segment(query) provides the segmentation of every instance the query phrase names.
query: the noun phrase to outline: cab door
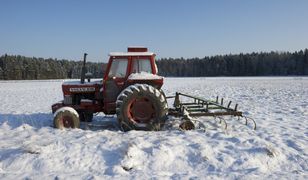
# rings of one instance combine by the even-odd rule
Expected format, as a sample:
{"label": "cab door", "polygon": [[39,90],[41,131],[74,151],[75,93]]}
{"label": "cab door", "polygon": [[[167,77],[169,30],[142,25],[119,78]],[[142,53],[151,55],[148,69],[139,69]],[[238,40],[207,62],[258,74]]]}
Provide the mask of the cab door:
{"label": "cab door", "polygon": [[103,96],[104,94],[104,102],[105,110],[106,112],[110,112],[115,110],[115,103],[117,99],[119,93],[123,90],[127,76],[128,68],[128,58],[124,57],[120,57],[122,58],[115,58],[111,60],[111,63],[107,77],[105,79]]}

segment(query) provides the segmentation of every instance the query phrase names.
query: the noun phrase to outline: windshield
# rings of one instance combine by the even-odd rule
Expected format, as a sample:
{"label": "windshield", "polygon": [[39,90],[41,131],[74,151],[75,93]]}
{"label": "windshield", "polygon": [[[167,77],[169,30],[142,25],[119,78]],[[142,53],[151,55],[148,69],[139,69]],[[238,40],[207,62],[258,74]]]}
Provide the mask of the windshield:
{"label": "windshield", "polygon": [[108,77],[112,78],[113,77],[118,77],[122,78],[125,77],[127,69],[128,60],[124,58],[122,59],[114,59],[112,62],[111,67],[109,72]]}
{"label": "windshield", "polygon": [[152,73],[151,64],[150,59],[134,59],[133,61],[133,65],[132,72],[134,73],[138,73],[143,72]]}

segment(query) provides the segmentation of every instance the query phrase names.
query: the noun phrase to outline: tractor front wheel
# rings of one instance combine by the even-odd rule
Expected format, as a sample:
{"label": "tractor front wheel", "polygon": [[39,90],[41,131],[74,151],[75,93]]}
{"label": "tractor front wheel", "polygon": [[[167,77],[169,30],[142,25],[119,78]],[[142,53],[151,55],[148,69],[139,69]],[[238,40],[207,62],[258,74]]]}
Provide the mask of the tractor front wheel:
{"label": "tractor front wheel", "polygon": [[164,96],[161,91],[157,89],[152,86],[145,84],[136,84],[128,87],[121,92],[117,99],[116,104],[116,108],[117,118],[120,125],[124,131],[133,130],[131,129],[140,130],[160,130],[163,126],[167,117],[168,108],[166,100]]}
{"label": "tractor front wheel", "polygon": [[70,107],[63,107],[59,109],[54,113],[54,126],[59,129],[70,128],[78,128],[80,127],[80,123],[79,116],[76,110]]}

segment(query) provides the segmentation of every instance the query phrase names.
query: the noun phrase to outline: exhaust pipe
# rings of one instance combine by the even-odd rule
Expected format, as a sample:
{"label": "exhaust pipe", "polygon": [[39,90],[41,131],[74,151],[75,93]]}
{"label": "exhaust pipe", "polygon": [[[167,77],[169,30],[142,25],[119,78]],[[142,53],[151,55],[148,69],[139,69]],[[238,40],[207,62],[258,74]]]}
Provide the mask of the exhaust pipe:
{"label": "exhaust pipe", "polygon": [[83,66],[82,65],[81,78],[81,84],[84,84],[85,80],[86,65],[86,56],[89,54],[85,53],[84,52]]}

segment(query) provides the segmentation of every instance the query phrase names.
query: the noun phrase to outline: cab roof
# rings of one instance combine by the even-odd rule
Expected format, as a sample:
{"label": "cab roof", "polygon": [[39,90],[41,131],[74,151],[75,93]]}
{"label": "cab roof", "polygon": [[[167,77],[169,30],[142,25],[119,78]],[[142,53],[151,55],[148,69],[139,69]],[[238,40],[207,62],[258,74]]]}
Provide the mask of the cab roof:
{"label": "cab roof", "polygon": [[151,56],[156,55],[152,52],[111,52],[110,51],[109,56]]}

